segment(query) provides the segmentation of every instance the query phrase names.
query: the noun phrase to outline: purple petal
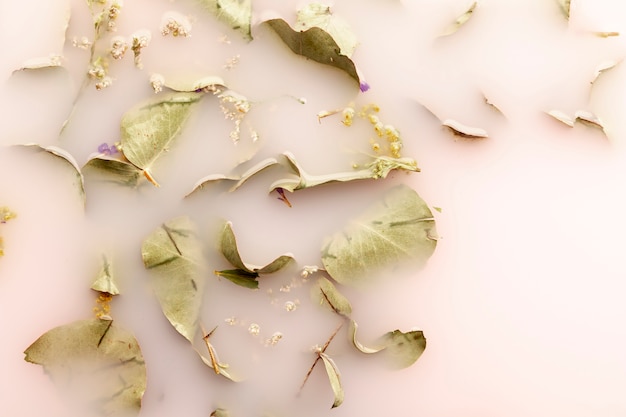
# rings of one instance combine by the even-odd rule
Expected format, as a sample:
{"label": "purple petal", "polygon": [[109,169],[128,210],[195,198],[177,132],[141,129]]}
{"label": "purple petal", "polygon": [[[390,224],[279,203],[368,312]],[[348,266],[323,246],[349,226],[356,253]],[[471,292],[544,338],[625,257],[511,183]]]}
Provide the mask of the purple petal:
{"label": "purple petal", "polygon": [[97,149],[98,149],[98,152],[106,154],[110,154],[110,150],[108,145],[107,143],[103,143],[99,145]]}
{"label": "purple petal", "polygon": [[369,90],[370,88],[369,84],[368,83],[363,81],[364,82],[360,82],[360,90],[361,92],[365,92]]}

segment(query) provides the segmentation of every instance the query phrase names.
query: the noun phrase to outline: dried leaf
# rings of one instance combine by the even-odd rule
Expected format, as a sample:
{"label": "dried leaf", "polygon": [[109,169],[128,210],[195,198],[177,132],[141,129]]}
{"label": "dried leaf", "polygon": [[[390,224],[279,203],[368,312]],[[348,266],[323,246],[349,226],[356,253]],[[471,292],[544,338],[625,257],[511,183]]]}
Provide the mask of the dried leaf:
{"label": "dried leaf", "polygon": [[200,3],[219,19],[219,20],[228,25],[234,30],[238,31],[243,35],[245,40],[252,40],[251,29],[252,5],[252,0],[200,0]]}
{"label": "dried leaf", "polygon": [[422,266],[433,253],[437,242],[435,221],[428,206],[415,191],[403,184],[390,189],[385,196],[363,215],[352,221],[340,232],[327,239],[322,251],[322,262],[328,274],[339,283],[346,285],[360,285],[371,281],[374,273],[378,269],[396,264],[401,261],[413,259],[417,268]]}
{"label": "dried leaf", "polygon": [[105,156],[94,156],[87,161],[83,168],[83,173],[88,177],[92,175],[96,176],[99,180],[110,182],[132,187],[136,187],[142,175],[142,170],[128,162]]}
{"label": "dried leaf", "polygon": [[162,85],[174,91],[181,92],[187,92],[214,91],[226,89],[224,80],[222,78],[215,76],[207,76],[198,78],[186,77],[179,77],[173,78],[166,78],[162,81]]}
{"label": "dried leaf", "polygon": [[332,13],[330,6],[319,3],[311,3],[306,5],[297,12],[296,24],[294,25],[295,30],[304,31],[316,26],[330,35],[340,48],[340,53],[350,58],[354,52],[358,43],[356,36],[351,31],[347,23]]}
{"label": "dried leaf", "polygon": [[278,161],[274,158],[268,158],[261,161],[250,168],[240,175],[232,175],[214,174],[204,177],[195,184],[192,191],[186,195],[186,197],[203,188],[210,183],[223,180],[235,182],[235,183],[229,190],[229,192],[233,192],[243,185],[245,182],[253,176],[270,167],[278,164]]}
{"label": "dried leaf", "polygon": [[140,105],[124,114],[121,123],[121,151],[128,161],[141,170],[148,180],[158,187],[158,183],[153,178],[150,171],[154,163],[168,148],[181,131],[195,103],[203,96],[199,93],[175,93]]}
{"label": "dried leaf", "polygon": [[489,137],[485,130],[479,128],[466,126],[454,120],[450,119],[447,119],[442,122],[443,126],[447,128],[456,136],[469,139],[481,139]]}
{"label": "dried leaf", "polygon": [[221,362],[215,349],[209,341],[210,337],[216,329],[217,327],[208,333],[204,335],[203,338],[209,354],[209,358],[206,358],[203,353],[197,352],[200,356],[203,362],[211,368],[212,368],[217,375],[221,375],[226,378],[232,381],[237,382],[238,380],[233,377],[227,370],[229,366]]}
{"label": "dried leaf", "polygon": [[621,59],[620,61],[609,61],[603,62],[598,66],[594,72],[593,78],[590,82],[592,85],[597,81],[599,77],[607,71],[611,69],[616,67],[617,65],[621,63]]}
{"label": "dried leaf", "polygon": [[325,305],[338,314],[345,317],[349,317],[352,312],[352,308],[350,303],[347,298],[340,293],[331,281],[324,277],[321,277],[317,280],[316,285],[311,288],[311,294],[315,303],[319,305]]}
{"label": "dried leaf", "polygon": [[562,12],[567,20],[571,19],[570,18],[571,2],[571,0],[556,0],[560,7]]}
{"label": "dried leaf", "polygon": [[573,119],[563,112],[556,110],[551,111],[547,112],[548,115],[570,127],[574,127],[575,123],[581,123],[586,125],[592,127],[599,129],[606,135],[605,128],[602,121],[594,114],[588,111],[582,110],[578,110],[575,114]]}
{"label": "dried leaf", "polygon": [[120,294],[116,280],[113,276],[111,269],[111,265],[110,261],[106,255],[102,255],[102,265],[95,279],[92,284],[91,289],[112,295],[116,295]]}
{"label": "dried leaf", "polygon": [[333,404],[331,408],[339,407],[343,402],[344,398],[344,392],[341,383],[340,372],[332,358],[330,358],[325,352],[320,352],[319,355],[322,360],[323,360],[325,367],[334,395],[334,400]]}
{"label": "dried leaf", "polygon": [[[287,22],[282,19],[272,19],[265,22],[273,29],[287,46],[296,54],[303,56],[319,63],[332,66],[345,72],[358,83],[360,88],[361,82],[360,77],[353,61],[346,55],[342,53],[342,49],[332,35],[321,28],[314,26],[302,31],[296,27],[296,30],[292,29]],[[298,24],[302,25],[302,21]]]}
{"label": "dried leaf", "polygon": [[[278,271],[286,266],[293,261],[293,257],[289,254],[282,255],[277,258],[265,266],[260,266],[244,263],[239,253],[231,222],[226,222],[223,228],[219,239],[220,250],[223,255],[236,269],[234,270],[214,271],[216,275],[224,277],[239,285],[249,288],[257,288],[258,286],[256,279],[260,275],[273,273]],[[253,279],[255,284],[248,282]]]}
{"label": "dried leaf", "polygon": [[557,110],[552,110],[547,112],[548,115],[570,127],[573,127],[575,121],[568,116],[568,115],[561,111]]}
{"label": "dried leaf", "polygon": [[385,178],[392,171],[397,169],[415,172],[419,172],[416,161],[410,158],[395,158],[382,155],[373,157],[370,162],[365,164],[365,168],[348,172],[344,172],[320,175],[313,175],[306,172],[302,168],[297,162],[294,155],[289,152],[285,152],[284,155],[289,166],[297,176],[296,178],[288,178],[279,180],[270,185],[270,192],[278,188],[291,192],[332,182],[344,182],[356,180]]}
{"label": "dried leaf", "polygon": [[[6,206],[2,206],[1,208],[0,206],[0,224],[6,223],[8,221],[16,217],[16,214],[7,207]],[[0,257],[4,255],[4,248],[2,236],[0,236]]]}
{"label": "dried leaf", "polygon": [[32,70],[61,68],[62,64],[62,57],[59,55],[52,55],[45,57],[39,57],[30,59],[24,62],[19,69],[13,72],[19,71]]}
{"label": "dried leaf", "polygon": [[221,408],[219,408],[215,410],[210,414],[210,417],[230,417],[230,413],[226,410]]}
{"label": "dried leaf", "polygon": [[377,353],[385,349],[386,346],[382,346],[377,348],[373,348],[367,347],[360,343],[357,339],[357,335],[358,325],[354,320],[350,320],[349,332],[350,338],[352,342],[356,349],[363,353],[370,354]]}
{"label": "dried leaf", "polygon": [[422,331],[415,330],[404,333],[399,330],[386,333],[381,339],[385,346],[384,351],[392,367],[399,369],[410,366],[417,361],[426,348],[426,340]]}
{"label": "dried leaf", "polygon": [[114,325],[111,320],[92,319],[79,321],[52,329],[41,336],[24,352],[26,361],[41,365],[59,387],[70,389],[70,393],[89,409],[96,407],[100,415],[138,415],[146,385],[146,370],[144,360],[139,345],[132,334]]}
{"label": "dried leaf", "polygon": [[41,152],[45,152],[63,161],[67,166],[71,168],[73,173],[75,176],[75,184],[78,188],[80,197],[84,205],[85,199],[84,180],[82,172],[75,159],[70,153],[56,146],[49,146],[45,147],[34,143],[22,145],[16,145],[38,153]]}
{"label": "dried leaf", "polygon": [[195,225],[186,217],[180,217],[169,221],[163,224],[145,239],[142,244],[142,256],[145,267],[152,272],[155,292],[165,316],[179,333],[192,342],[197,330],[205,283],[200,274],[204,263],[200,242],[196,236]]}
{"label": "dried leaf", "polygon": [[477,2],[474,2],[471,6],[452,23],[444,32],[441,36],[448,36],[454,33],[460,29],[472,16],[477,5]]}

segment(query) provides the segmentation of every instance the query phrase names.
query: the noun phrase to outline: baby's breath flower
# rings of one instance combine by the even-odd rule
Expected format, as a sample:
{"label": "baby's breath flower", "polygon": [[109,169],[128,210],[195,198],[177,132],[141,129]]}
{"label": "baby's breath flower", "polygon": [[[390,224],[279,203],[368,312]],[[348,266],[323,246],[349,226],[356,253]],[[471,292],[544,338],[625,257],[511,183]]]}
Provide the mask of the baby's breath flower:
{"label": "baby's breath flower", "polygon": [[120,13],[123,6],[123,0],[114,0],[109,8],[107,12],[107,20],[108,18],[107,29],[110,31],[114,31],[117,29],[116,25],[116,21]]}
{"label": "baby's breath flower", "polygon": [[131,48],[133,52],[134,56],[134,62],[136,67],[140,69],[143,67],[140,56],[141,52],[141,49],[147,47],[151,39],[151,31],[143,29],[136,32],[132,35],[132,39]]}
{"label": "baby's breath flower", "polygon": [[124,38],[120,36],[117,36],[111,39],[111,48],[110,53],[113,59],[121,59],[129,48],[128,44]]}
{"label": "baby's breath flower", "polygon": [[161,32],[163,36],[165,36],[171,33],[175,37],[181,36],[182,37],[189,37],[192,27],[190,20],[185,16],[177,12],[172,11],[168,11],[163,15],[161,23]]}
{"label": "baby's breath flower", "polygon": [[352,125],[355,112],[354,108],[350,107],[346,107],[342,112],[343,118],[342,123],[347,126],[351,126]]}
{"label": "baby's breath flower", "polygon": [[98,90],[101,90],[110,86],[111,85],[112,85],[113,80],[111,77],[107,76],[106,76],[102,78],[102,80],[95,84],[95,88]]}
{"label": "baby's breath flower", "polygon": [[150,83],[155,93],[157,93],[161,92],[165,81],[164,77],[161,74],[155,73],[151,75],[150,79]]}
{"label": "baby's breath flower", "polygon": [[72,45],[80,49],[86,50],[90,48],[92,44],[88,37],[84,36],[83,36],[79,38],[77,37],[73,37],[72,41]]}

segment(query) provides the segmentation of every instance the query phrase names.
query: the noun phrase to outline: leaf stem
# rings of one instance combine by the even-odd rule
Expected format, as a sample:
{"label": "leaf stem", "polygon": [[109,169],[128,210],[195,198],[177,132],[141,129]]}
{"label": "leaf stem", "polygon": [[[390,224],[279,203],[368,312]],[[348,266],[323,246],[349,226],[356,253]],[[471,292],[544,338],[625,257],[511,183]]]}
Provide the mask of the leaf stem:
{"label": "leaf stem", "polygon": [[317,355],[315,360],[309,369],[299,389],[299,393],[301,392],[308,379],[317,363],[321,358],[321,354],[325,352],[331,342],[343,325],[342,322],[335,330],[329,338],[325,343],[320,349],[316,351]]}

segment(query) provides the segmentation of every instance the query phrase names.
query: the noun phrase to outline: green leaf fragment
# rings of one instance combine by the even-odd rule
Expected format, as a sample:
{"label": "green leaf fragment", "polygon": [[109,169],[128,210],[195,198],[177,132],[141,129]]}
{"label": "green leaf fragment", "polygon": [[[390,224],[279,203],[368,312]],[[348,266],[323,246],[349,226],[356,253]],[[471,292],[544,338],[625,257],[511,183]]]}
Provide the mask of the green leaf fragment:
{"label": "green leaf fragment", "polygon": [[319,63],[337,68],[345,72],[360,85],[360,79],[355,64],[348,56],[342,53],[342,49],[332,35],[317,26],[313,26],[303,31],[292,29],[287,22],[282,19],[272,19],[264,22],[274,30],[285,44],[296,54],[303,56]]}
{"label": "green leaf fragment", "polygon": [[176,330],[192,343],[198,327],[199,317],[206,280],[201,277],[201,272],[204,262],[201,249],[201,245],[196,235],[195,225],[186,217],[180,217],[169,221],[163,224],[145,239],[142,244],[142,258],[145,266],[152,274],[155,293],[164,314]]}
{"label": "green leaf fragment", "polygon": [[225,82],[222,78],[215,76],[206,76],[198,78],[190,77],[183,77],[180,76],[176,77],[172,77],[164,78],[158,82],[168,88],[174,91],[181,92],[185,92],[216,91],[219,89],[225,89]]}
{"label": "green leaf fragment", "polygon": [[556,0],[563,14],[568,21],[570,18],[571,4],[571,0]]}
{"label": "green leaf fragment", "polygon": [[[233,270],[215,271],[215,275],[223,276],[228,279],[237,284],[249,288],[256,288],[259,286],[255,279],[260,275],[274,273],[289,265],[294,260],[290,254],[281,255],[265,266],[260,266],[244,263],[239,253],[231,222],[226,222],[222,230],[219,240],[220,251],[230,264],[237,268]],[[250,280],[254,280],[255,284],[251,284]]]}
{"label": "green leaf fragment", "polygon": [[252,0],[200,0],[200,3],[219,19],[219,20],[228,25],[233,29],[241,33],[246,40],[252,40],[251,29],[252,7]]}
{"label": "green leaf fragment", "polygon": [[210,417],[230,417],[230,413],[226,410],[221,408],[219,408],[215,410],[210,414]]}
{"label": "green leaf fragment", "polygon": [[417,361],[424,351],[426,347],[426,340],[422,331],[417,330],[404,333],[399,330],[395,330],[385,334],[382,338],[382,342],[385,346],[385,353],[391,366],[397,369],[405,368],[410,366]]}
{"label": "green leaf fragment", "polygon": [[480,139],[487,138],[488,136],[487,132],[481,128],[471,127],[464,125],[457,121],[451,119],[447,119],[442,122],[443,126],[447,128],[456,136],[467,139]]}
{"label": "green leaf fragment", "polygon": [[59,55],[50,55],[46,57],[39,57],[30,59],[24,62],[19,69],[13,72],[20,71],[31,70],[52,69],[61,68],[62,64],[62,57]]}
{"label": "green leaf fragment", "polygon": [[372,281],[372,275],[379,269],[394,265],[401,261],[412,260],[417,268],[423,266],[434,251],[437,241],[437,236],[434,217],[428,206],[415,191],[405,185],[401,185],[393,188],[386,193],[381,200],[374,205],[362,216],[352,221],[340,232],[327,239],[322,249],[322,262],[328,274],[335,280],[344,285],[362,285]]}
{"label": "green leaf fragment", "polygon": [[202,178],[195,184],[191,192],[186,195],[187,197],[211,183],[218,181],[224,181],[235,182],[228,192],[232,192],[240,188],[248,179],[270,167],[278,164],[278,161],[274,158],[268,158],[263,160],[251,167],[242,174],[240,175],[234,175],[212,174]]}
{"label": "green leaf fragment", "polygon": [[458,31],[472,16],[474,12],[478,2],[474,2],[465,12],[455,19],[455,20],[444,32],[441,36],[448,36]]}
{"label": "green leaf fragment", "polygon": [[298,10],[295,27],[296,30],[304,31],[313,27],[317,27],[323,30],[330,35],[340,48],[340,53],[350,58],[358,45],[357,37],[351,31],[347,23],[332,13],[330,6],[319,3],[311,3],[304,6],[302,9]]}
{"label": "green leaf fragment", "polygon": [[317,281],[315,286],[311,288],[312,297],[315,303],[329,307],[333,311],[338,314],[345,317],[349,317],[352,312],[352,307],[348,299],[342,294],[339,291],[331,281],[324,277],[320,277]]}
{"label": "green leaf fragment", "polygon": [[158,187],[158,183],[152,177],[150,170],[157,159],[168,150],[172,142],[180,133],[194,106],[202,98],[202,93],[174,93],[141,105],[125,113],[121,121],[121,151],[128,161],[141,170],[148,180]]}
{"label": "green leaf fragment", "polygon": [[101,416],[118,415],[130,416],[138,415],[141,407],[141,402],[146,386],[146,369],[143,357],[138,343],[132,334],[114,325],[111,320],[92,319],[75,322],[52,329],[41,336],[25,350],[25,360],[42,366],[59,388],[68,388],[73,397],[78,397],[81,404],[90,409],[95,408]]}
{"label": "green leaf fragment", "polygon": [[334,394],[334,401],[331,408],[334,408],[339,406],[343,403],[344,399],[344,392],[341,383],[341,376],[338,368],[335,363],[333,359],[329,357],[326,353],[320,351],[319,355],[325,365],[325,369],[329,379],[330,384]]}
{"label": "green leaf fragment", "polygon": [[357,336],[358,324],[354,320],[350,320],[349,330],[349,335],[354,347],[362,353],[371,354],[379,352],[385,349],[386,346],[383,346],[375,348],[371,348],[364,345],[358,341]]}
{"label": "green leaf fragment", "polygon": [[92,284],[91,289],[97,291],[110,294],[111,295],[119,295],[120,293],[116,280],[112,273],[111,263],[107,256],[103,254],[102,259],[102,265],[96,276],[96,277]]}
{"label": "green leaf fragment", "polygon": [[296,174],[296,178],[287,178],[279,180],[270,185],[270,192],[276,189],[281,188],[290,192],[333,182],[345,182],[357,180],[372,179],[381,179],[386,178],[389,173],[394,170],[404,170],[412,172],[420,172],[415,160],[411,158],[396,158],[382,155],[373,158],[365,164],[364,168],[352,171],[318,175],[309,174],[302,168],[296,160],[294,154],[285,151],[284,156],[291,170]]}
{"label": "green leaf fragment", "polygon": [[89,159],[83,167],[84,174],[88,177],[93,175],[99,180],[107,182],[111,182],[131,187],[136,187],[142,175],[142,170],[128,162],[104,156],[99,156]]}

